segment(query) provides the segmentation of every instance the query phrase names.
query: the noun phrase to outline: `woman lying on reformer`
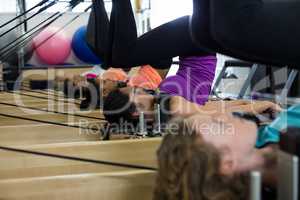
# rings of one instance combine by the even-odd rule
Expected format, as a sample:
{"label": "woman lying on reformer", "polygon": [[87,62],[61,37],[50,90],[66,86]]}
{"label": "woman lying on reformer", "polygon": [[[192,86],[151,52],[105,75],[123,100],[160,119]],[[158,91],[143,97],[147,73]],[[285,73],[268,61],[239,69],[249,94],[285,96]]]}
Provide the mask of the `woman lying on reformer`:
{"label": "woman lying on reformer", "polygon": [[155,192],[155,199],[195,199],[199,200],[204,199],[212,199],[216,200],[229,199],[249,199],[249,174],[252,170],[262,172],[263,192],[265,199],[276,199],[276,197],[269,195],[275,195],[278,175],[277,170],[277,152],[279,148],[278,144],[281,134],[300,132],[300,106],[296,105],[281,113],[271,124],[262,126],[259,120],[247,111],[247,113],[233,112],[208,114],[206,115],[195,115],[185,119],[177,119],[172,122],[173,129],[169,129],[167,134],[164,138],[158,153],[158,163],[159,167]]}
{"label": "woman lying on reformer", "polygon": [[125,67],[131,64],[142,64],[147,61],[151,63],[160,59],[171,58],[174,56],[181,56],[179,69],[176,75],[163,80],[158,89],[154,91],[150,91],[137,87],[126,87],[118,89],[110,93],[107,97],[103,109],[106,119],[111,123],[118,123],[121,121],[128,121],[136,124],[139,119],[140,113],[144,113],[146,121],[153,121],[155,113],[155,104],[162,96],[166,97],[167,104],[164,109],[170,116],[170,118],[179,117],[187,117],[194,114],[223,109],[238,110],[248,111],[254,106],[257,112],[261,112],[271,110],[276,110],[277,106],[270,102],[253,102],[243,100],[228,102],[207,102],[214,76],[216,64],[216,58],[214,53],[211,53],[199,48],[194,44],[189,31],[189,24],[190,16],[186,16],[170,22],[150,31],[144,35],[138,38],[130,1],[125,0],[121,1],[113,1],[113,8],[111,18],[112,22],[110,25],[110,43],[111,55],[109,58],[109,62]]}

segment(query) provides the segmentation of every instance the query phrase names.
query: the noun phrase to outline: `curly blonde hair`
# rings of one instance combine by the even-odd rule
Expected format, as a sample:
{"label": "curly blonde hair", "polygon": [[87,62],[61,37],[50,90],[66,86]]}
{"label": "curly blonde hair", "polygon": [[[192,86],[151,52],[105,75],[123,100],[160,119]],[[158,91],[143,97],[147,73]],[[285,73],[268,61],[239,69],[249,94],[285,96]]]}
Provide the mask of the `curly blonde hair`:
{"label": "curly blonde hair", "polygon": [[164,138],[162,143],[157,153],[159,170],[157,176],[154,194],[154,200],[238,200],[245,200],[248,196],[247,184],[248,177],[243,175],[229,176],[221,175],[219,171],[221,159],[219,151],[211,144],[203,142],[197,142],[198,135],[188,127],[188,124],[183,120],[177,120],[179,127],[176,134],[172,133],[173,134],[168,133]]}

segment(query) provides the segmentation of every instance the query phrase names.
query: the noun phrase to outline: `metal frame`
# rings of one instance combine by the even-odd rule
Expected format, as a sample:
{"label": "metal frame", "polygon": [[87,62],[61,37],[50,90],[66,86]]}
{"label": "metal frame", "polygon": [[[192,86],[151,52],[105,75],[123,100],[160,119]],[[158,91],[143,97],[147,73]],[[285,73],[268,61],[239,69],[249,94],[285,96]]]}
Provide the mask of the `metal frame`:
{"label": "metal frame", "polygon": [[246,93],[248,88],[250,87],[251,83],[252,80],[258,68],[258,64],[254,64],[251,68],[251,69],[246,80],[243,85],[237,98],[240,99],[244,98],[244,97]]}
{"label": "metal frame", "polygon": [[227,69],[231,67],[240,68],[251,68],[250,72],[238,95],[238,98],[242,98],[246,95],[245,94],[251,83],[251,81],[259,65],[243,61],[237,60],[228,60],[226,61],[225,61],[224,65],[221,71],[216,80],[212,90],[212,95],[217,95],[217,90],[220,84],[222,79],[225,74]]}
{"label": "metal frame", "polygon": [[288,79],[282,91],[278,101],[280,104],[285,105],[287,104],[287,97],[290,90],[298,74],[298,71],[296,70],[292,70],[289,75]]}
{"label": "metal frame", "polygon": [[[225,75],[227,68],[232,67],[247,67],[251,68],[251,69],[246,80],[243,85],[238,95],[237,94],[237,99],[242,99],[244,98],[248,88],[250,87],[251,83],[252,80],[259,66],[259,64],[254,64],[241,61],[229,60],[227,61],[226,61],[219,75],[216,80],[212,90],[212,95],[217,95],[217,89],[219,86],[224,75]],[[289,73],[288,78],[282,91],[277,100],[280,104],[285,105],[286,103],[287,96],[299,72],[299,71],[294,69]],[[271,66],[264,66],[267,67],[273,67]]]}

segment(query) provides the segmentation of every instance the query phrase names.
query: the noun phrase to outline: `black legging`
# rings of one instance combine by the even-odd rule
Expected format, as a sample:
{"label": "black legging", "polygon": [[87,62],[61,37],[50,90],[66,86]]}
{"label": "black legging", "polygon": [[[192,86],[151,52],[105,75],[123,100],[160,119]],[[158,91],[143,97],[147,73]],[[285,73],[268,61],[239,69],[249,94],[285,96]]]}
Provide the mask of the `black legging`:
{"label": "black legging", "polygon": [[86,40],[89,45],[95,54],[100,58],[105,59],[105,57],[107,53],[108,42],[109,20],[105,9],[104,2],[101,0],[92,0],[93,3],[92,8],[89,19],[87,29]]}
{"label": "black legging", "polygon": [[[111,64],[115,64],[121,66],[131,66],[152,63],[158,60],[170,58],[175,56],[196,55],[203,55],[207,51],[219,52],[231,56],[255,62],[279,65],[290,65],[297,68],[300,64],[300,27],[297,22],[300,17],[300,0],[294,0],[194,0],[194,13],[190,24],[191,34],[188,33],[188,17],[183,17],[169,23],[163,25],[147,33],[138,39],[136,36],[136,29],[131,6],[129,0],[113,1],[112,22],[110,26],[110,39],[109,44],[111,52],[108,61]],[[193,42],[190,36],[193,35]],[[199,48],[195,47],[196,43]],[[96,17],[96,21],[100,19]]]}
{"label": "black legging", "polygon": [[[114,63],[112,63],[112,52],[114,40],[118,41],[122,41],[118,35],[115,35],[115,29],[119,29],[115,24],[115,14],[116,8],[112,9],[111,16],[111,21],[110,23],[105,9],[103,0],[93,0],[92,12],[91,12],[88,24],[87,33],[86,38],[87,42],[93,51],[104,61],[102,67],[107,68],[111,66],[118,66]],[[136,25],[134,20],[130,19],[132,15],[125,15],[121,22],[128,24],[123,30],[127,34],[136,38]],[[153,63],[156,67],[160,68],[161,65],[164,68],[169,68],[173,60],[169,58],[169,59]],[[114,51],[119,54],[119,52],[124,50]],[[132,67],[130,66],[126,65],[126,67]],[[117,42],[114,43],[117,44]]]}
{"label": "black legging", "polygon": [[[140,37],[137,37],[136,25],[130,0],[113,0],[113,4],[109,26],[105,59],[105,67],[111,66],[124,67],[124,68],[141,65],[150,64],[157,68],[168,68],[169,66],[164,63],[170,63],[172,58],[178,56],[196,56],[215,55],[215,54],[202,49],[198,47],[193,43],[189,30],[189,16],[185,16],[165,24],[148,32]],[[103,1],[101,5],[98,1],[94,1],[94,5],[99,6],[103,6]],[[104,10],[95,7],[96,13]],[[95,19],[97,26],[102,21],[97,22],[97,15]],[[103,49],[103,46],[99,48],[97,49]],[[97,33],[94,37],[98,37]]]}
{"label": "black legging", "polygon": [[[200,47],[211,49],[232,56],[237,57],[256,62],[279,65],[291,65],[291,67],[300,67],[300,27],[297,22],[300,18],[300,0],[207,0],[194,0],[194,14],[191,26],[192,34]],[[203,23],[207,34],[203,35]],[[201,17],[198,16],[201,12]]]}

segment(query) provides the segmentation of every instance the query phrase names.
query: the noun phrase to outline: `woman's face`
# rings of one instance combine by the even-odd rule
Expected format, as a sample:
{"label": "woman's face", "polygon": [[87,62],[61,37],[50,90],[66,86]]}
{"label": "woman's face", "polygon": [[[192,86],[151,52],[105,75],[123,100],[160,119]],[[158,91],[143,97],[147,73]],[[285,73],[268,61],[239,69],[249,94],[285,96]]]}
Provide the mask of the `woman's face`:
{"label": "woman's face", "polygon": [[120,89],[122,92],[128,95],[129,95],[130,101],[134,103],[136,105],[138,113],[139,112],[144,112],[145,115],[150,117],[153,113],[153,102],[154,98],[153,95],[147,93],[144,89],[140,88],[128,87],[127,87]]}
{"label": "woman's face", "polygon": [[116,89],[117,89],[118,83],[115,81],[110,80],[106,79],[104,79],[100,81],[101,85],[100,83],[101,90],[103,97],[109,96],[108,95],[109,93]]}
{"label": "woman's face", "polygon": [[244,159],[249,159],[255,152],[255,146],[257,134],[257,128],[256,124],[250,121],[232,116],[231,114],[218,114],[220,115],[208,116],[198,115],[191,117],[189,123],[199,136],[199,142],[206,142],[210,143],[216,147],[220,151],[221,155],[227,156],[231,155],[236,167],[241,168],[237,165],[243,165],[247,161]]}

